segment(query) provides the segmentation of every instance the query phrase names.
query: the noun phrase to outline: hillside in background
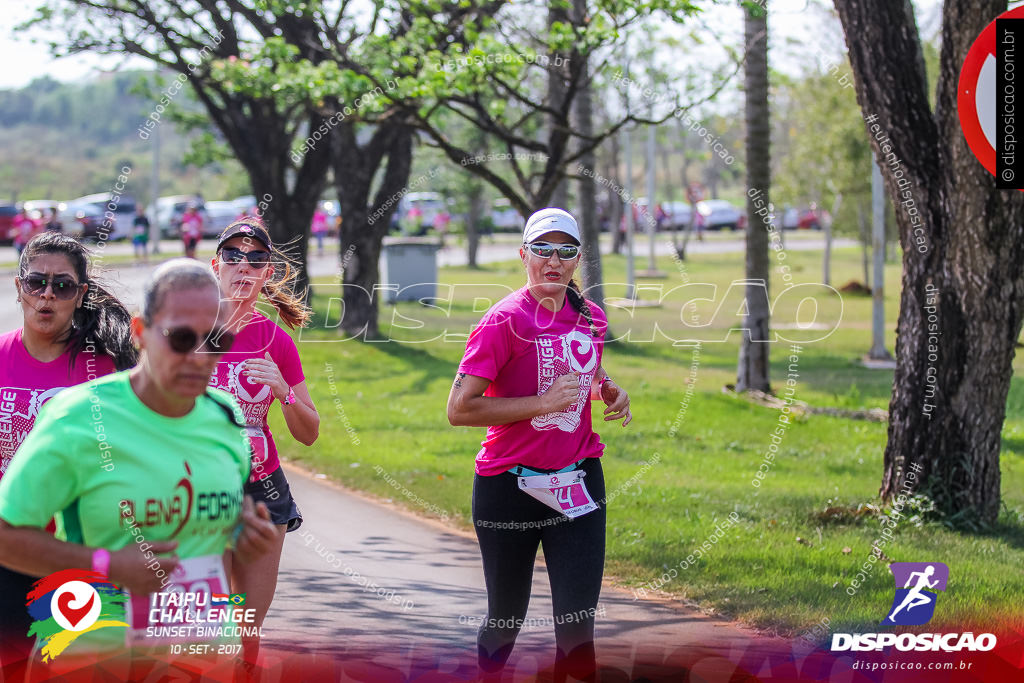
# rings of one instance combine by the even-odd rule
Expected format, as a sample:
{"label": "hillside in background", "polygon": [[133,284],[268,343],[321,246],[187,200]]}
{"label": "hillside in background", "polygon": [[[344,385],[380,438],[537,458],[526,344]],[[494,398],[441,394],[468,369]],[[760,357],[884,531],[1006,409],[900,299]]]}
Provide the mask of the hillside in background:
{"label": "hillside in background", "polygon": [[[64,83],[48,77],[37,79],[21,89],[0,91],[0,201],[39,199],[65,200],[92,193],[110,191],[122,166],[132,167],[127,193],[146,203],[150,201],[155,138],[141,140],[137,131],[153,109],[156,100],[141,96],[139,84],[149,73],[140,71],[112,73],[83,83]],[[250,193],[245,175],[235,161],[221,163],[200,169],[185,162],[191,136],[181,133],[165,116],[159,125],[160,179],[159,195],[197,193],[208,199],[222,199]],[[196,107],[187,86],[178,93],[174,103],[189,110]]]}

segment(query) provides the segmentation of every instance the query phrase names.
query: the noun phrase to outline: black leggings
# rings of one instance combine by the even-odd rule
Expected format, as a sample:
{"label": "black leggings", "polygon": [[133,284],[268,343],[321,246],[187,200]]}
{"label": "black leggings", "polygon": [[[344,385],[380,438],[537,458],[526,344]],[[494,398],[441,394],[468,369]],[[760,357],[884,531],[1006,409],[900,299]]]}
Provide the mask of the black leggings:
{"label": "black leggings", "polygon": [[604,503],[605,489],[602,467],[598,458],[588,458],[579,466],[585,473],[584,482],[593,499],[600,504],[599,509],[570,520],[519,489],[517,476],[506,472],[495,476],[476,476],[474,482],[472,512],[481,552],[488,596],[487,617],[478,633],[478,660],[482,670],[489,672],[501,669],[510,655],[528,610],[537,548],[542,545],[551,587],[556,645],[556,678],[561,671],[583,680],[592,677],[595,665],[594,640],[594,616],[600,593],[604,563],[606,514]]}

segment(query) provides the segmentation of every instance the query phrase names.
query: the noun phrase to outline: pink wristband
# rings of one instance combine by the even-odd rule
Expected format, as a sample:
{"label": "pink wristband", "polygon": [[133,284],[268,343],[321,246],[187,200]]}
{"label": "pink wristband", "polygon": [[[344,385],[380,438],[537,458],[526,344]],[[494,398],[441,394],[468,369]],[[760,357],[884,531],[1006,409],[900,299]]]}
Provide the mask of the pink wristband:
{"label": "pink wristband", "polygon": [[95,550],[92,556],[92,567],[93,571],[98,573],[105,577],[109,577],[110,553],[105,549],[100,548],[100,549]]}

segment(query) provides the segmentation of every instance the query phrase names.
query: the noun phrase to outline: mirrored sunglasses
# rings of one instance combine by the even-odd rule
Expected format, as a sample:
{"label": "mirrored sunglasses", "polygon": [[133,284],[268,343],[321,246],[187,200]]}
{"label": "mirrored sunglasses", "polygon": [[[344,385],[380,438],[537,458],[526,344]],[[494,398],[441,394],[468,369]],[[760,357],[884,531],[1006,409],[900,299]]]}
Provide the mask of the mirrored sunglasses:
{"label": "mirrored sunglasses", "polygon": [[526,245],[531,253],[542,258],[549,259],[556,251],[560,260],[571,260],[576,258],[580,252],[580,247],[576,245],[566,244],[553,244],[542,242],[533,242]]}

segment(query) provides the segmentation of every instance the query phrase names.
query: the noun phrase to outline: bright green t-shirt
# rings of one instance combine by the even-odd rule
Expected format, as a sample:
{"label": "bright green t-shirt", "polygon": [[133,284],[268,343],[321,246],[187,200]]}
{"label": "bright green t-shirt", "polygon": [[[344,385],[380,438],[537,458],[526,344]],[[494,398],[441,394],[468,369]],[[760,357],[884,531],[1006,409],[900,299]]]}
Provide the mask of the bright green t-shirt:
{"label": "bright green t-shirt", "polygon": [[[229,546],[240,520],[244,484],[249,477],[250,453],[246,433],[231,420],[232,413],[244,425],[240,409],[229,393],[214,389],[197,399],[194,408],[182,418],[170,418],[152,411],[134,394],[127,370],[65,390],[44,405],[35,424],[0,482],[0,518],[12,525],[44,528],[55,516],[58,539],[114,551],[144,537],[146,542],[176,540],[179,559],[221,556]],[[104,628],[81,636],[73,646],[109,646],[125,638],[124,628]]]}

